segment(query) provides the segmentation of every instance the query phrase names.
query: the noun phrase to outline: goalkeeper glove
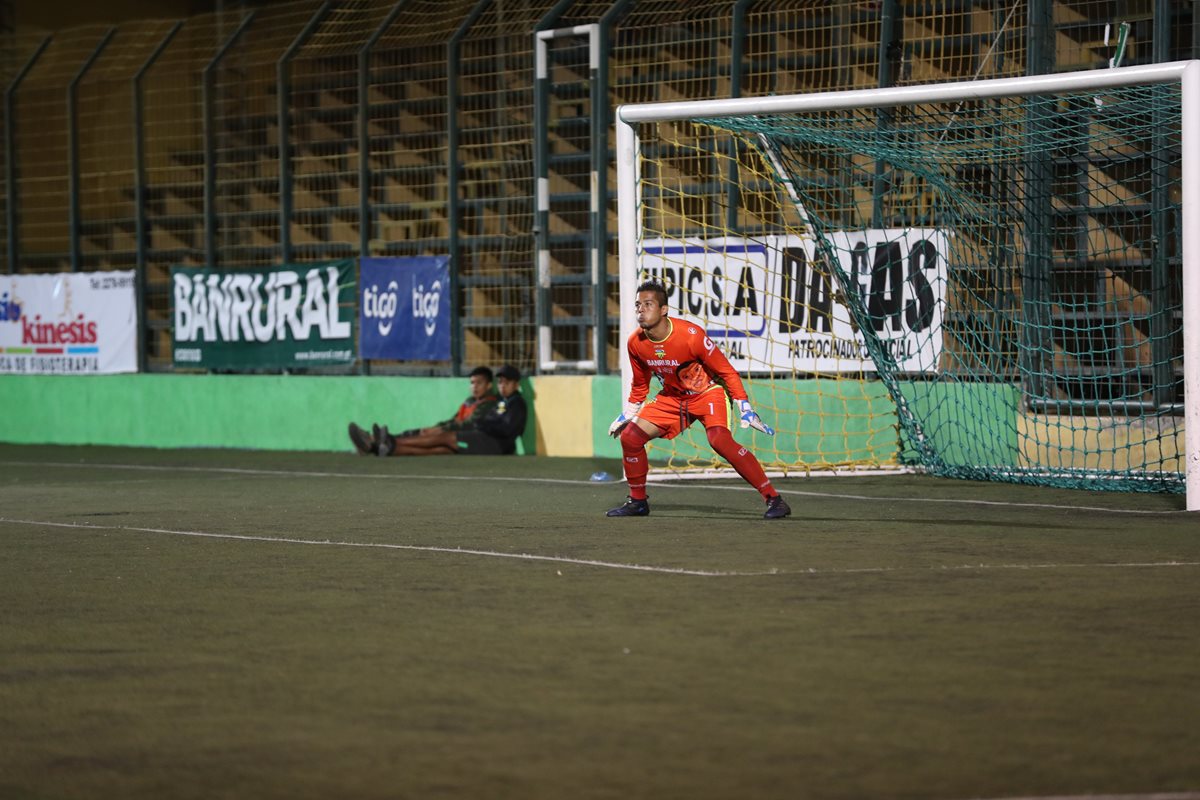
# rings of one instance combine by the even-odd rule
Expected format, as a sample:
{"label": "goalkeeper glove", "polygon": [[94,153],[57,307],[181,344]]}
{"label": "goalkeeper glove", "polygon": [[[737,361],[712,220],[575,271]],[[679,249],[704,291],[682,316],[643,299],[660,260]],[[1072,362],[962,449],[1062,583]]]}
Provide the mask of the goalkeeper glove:
{"label": "goalkeeper glove", "polygon": [[625,426],[635,418],[643,404],[626,402],[620,415],[614,420],[609,429],[609,435],[614,438],[618,437]]}
{"label": "goalkeeper glove", "polygon": [[754,412],[748,399],[737,401],[740,414],[742,428],[752,427],[771,436],[775,435],[774,429],[764,423],[756,412]]}

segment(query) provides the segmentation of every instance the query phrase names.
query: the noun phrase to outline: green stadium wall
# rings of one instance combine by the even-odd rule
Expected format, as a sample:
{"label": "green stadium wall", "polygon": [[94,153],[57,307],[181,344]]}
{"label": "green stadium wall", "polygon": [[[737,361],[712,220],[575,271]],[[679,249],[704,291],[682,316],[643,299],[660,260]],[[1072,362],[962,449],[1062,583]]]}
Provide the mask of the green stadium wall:
{"label": "green stadium wall", "polygon": [[[346,423],[383,423],[394,429],[419,426],[448,417],[467,394],[465,378],[346,376],[137,374],[105,376],[0,376],[0,441],[23,444],[99,445],[169,448],[218,448],[347,452]],[[893,461],[901,442],[891,425],[895,411],[878,382],[806,380],[794,391],[751,382],[749,389],[762,408],[771,408],[777,428],[797,431],[795,443],[802,451],[834,454],[850,450],[863,460]],[[619,376],[539,376],[523,379],[522,390],[531,406],[530,421],[519,452],[545,455],[620,458],[620,446],[606,434],[609,422],[619,413],[622,403]],[[1016,450],[1016,393],[1010,386],[975,384],[969,391],[988,395],[994,424],[1007,432],[993,457],[1003,464]],[[920,384],[911,399],[917,403],[951,407],[962,387]],[[707,458],[710,452],[701,431],[690,431],[678,440],[681,452]],[[738,428],[734,434],[769,460],[773,444],[787,445]]]}

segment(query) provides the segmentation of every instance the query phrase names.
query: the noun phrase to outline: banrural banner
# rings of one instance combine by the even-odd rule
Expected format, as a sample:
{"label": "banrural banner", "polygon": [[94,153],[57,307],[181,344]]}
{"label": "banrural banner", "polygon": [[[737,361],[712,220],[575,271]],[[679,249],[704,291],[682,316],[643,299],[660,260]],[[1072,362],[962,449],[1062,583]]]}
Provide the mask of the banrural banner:
{"label": "banrural banner", "polygon": [[363,258],[360,262],[361,356],[365,359],[425,360],[450,360],[449,256],[423,256],[419,257]]}
{"label": "banrural banner", "polygon": [[[774,370],[833,373],[876,372],[860,331],[851,322],[849,310],[836,296],[840,292],[814,240],[795,236],[771,236],[754,239],[720,238],[705,240],[647,240],[643,245],[639,278],[662,281],[667,290],[670,314],[702,324],[708,336],[718,341],[736,369],[750,372]],[[941,230],[905,228],[827,234],[850,283],[846,290],[858,293],[874,329],[901,372],[935,372],[942,346],[941,330],[947,273],[948,234]]]}
{"label": "banrural banner", "polygon": [[137,322],[135,276],[133,271],[0,276],[0,373],[47,374],[105,374],[137,371]]}
{"label": "banrural banner", "polygon": [[176,366],[224,369],[270,370],[300,368],[346,363],[354,360],[354,339],[353,335],[355,274],[353,260],[260,268],[238,268],[226,270],[172,267],[172,303],[174,340],[173,361]]}

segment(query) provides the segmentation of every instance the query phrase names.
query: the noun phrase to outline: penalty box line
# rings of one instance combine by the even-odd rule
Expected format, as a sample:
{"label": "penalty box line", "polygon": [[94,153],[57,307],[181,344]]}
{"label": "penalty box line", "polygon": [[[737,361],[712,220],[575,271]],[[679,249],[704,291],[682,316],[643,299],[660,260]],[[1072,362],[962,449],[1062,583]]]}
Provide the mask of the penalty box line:
{"label": "penalty box line", "polygon": [[[0,461],[0,466],[112,469],[158,472],[186,472],[273,477],[303,477],[384,480],[489,481],[570,485],[608,486],[608,482],[554,478],[503,476],[421,475],[404,474],[354,473],[326,471],[280,470],[226,467],[210,467],[23,461]],[[1128,509],[1041,503],[1029,503],[961,498],[940,498],[862,495],[780,488],[780,494],[789,496],[877,502],[894,502],[986,506],[1073,511],[1088,511],[1119,514],[1164,515],[1189,514],[1184,509],[1162,510]],[[705,489],[744,492],[756,491],[749,486],[706,486]],[[657,481],[654,487],[670,489],[696,488],[694,484],[687,486]]]}
{"label": "penalty box line", "polygon": [[108,531],[256,542],[336,547],[397,550],[557,563],[613,569],[704,577],[751,577],[778,574],[774,570],[751,572],[738,572],[667,567],[525,553],[516,553],[470,548],[325,540],[313,540],[291,537],[278,537],[244,534],[234,534],[154,528],[29,520],[0,517],[0,523],[97,531]]}
{"label": "penalty box line", "polygon": [[999,798],[993,800],[1200,800],[1200,792],[1172,792],[1160,793],[1156,792],[1147,794],[1100,794],[1078,795],[1030,796]]}
{"label": "penalty box line", "polygon": [[44,521],[0,517],[0,523],[91,531],[106,531],[281,544],[393,550],[556,563],[598,568],[699,577],[752,577],[809,575],[813,576],[929,572],[988,571],[998,570],[1135,569],[1181,567],[1200,567],[1200,562],[1168,561],[1154,562],[1039,563],[1035,564],[985,564],[935,565],[916,567],[813,568],[789,570],[731,571],[695,569],[637,564],[526,553],[517,553],[471,548],[305,539],[293,537],[276,537],[260,535],[219,533],[158,528]]}

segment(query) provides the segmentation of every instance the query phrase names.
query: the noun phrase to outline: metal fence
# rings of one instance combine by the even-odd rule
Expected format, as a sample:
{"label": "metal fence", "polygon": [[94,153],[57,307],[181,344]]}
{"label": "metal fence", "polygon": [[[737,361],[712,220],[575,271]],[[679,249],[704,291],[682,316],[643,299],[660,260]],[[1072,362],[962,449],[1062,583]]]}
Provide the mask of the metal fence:
{"label": "metal fence", "polygon": [[3,204],[3,272],[138,269],[142,294],[145,369],[171,370],[170,266],[233,267],[373,255],[450,254],[456,322],[452,363],[356,363],[358,371],[447,374],[476,363],[514,363],[529,371],[613,371],[618,365],[614,180],[609,164],[611,113],[621,103],[865,88],[1106,67],[1124,40],[1124,65],[1189,58],[1200,51],[1196,4],[1094,0],[771,0],[399,0],[304,0],[192,18],[73,28],[51,36],[21,34],[4,37],[0,53],[4,101]]}

